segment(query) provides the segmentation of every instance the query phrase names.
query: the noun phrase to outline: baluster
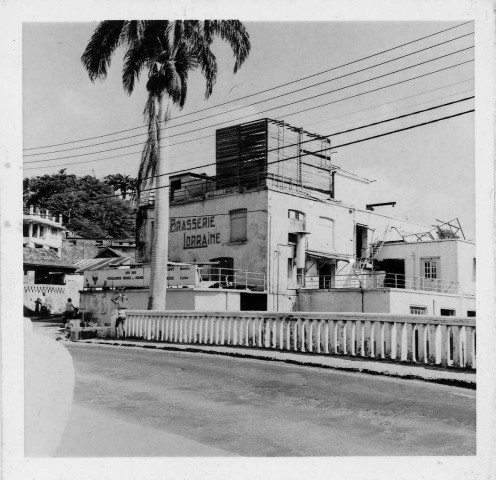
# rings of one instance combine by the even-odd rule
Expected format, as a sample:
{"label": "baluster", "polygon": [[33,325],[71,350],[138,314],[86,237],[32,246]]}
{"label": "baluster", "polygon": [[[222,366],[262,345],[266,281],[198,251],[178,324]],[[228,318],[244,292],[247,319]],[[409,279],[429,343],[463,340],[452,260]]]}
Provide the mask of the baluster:
{"label": "baluster", "polygon": [[453,334],[453,367],[458,367],[463,366],[462,352],[461,335],[461,327],[457,325],[451,327]]}
{"label": "baluster", "polygon": [[249,317],[244,319],[244,333],[245,341],[244,343],[246,347],[249,347],[250,345],[250,337],[249,333],[250,329],[250,326],[253,322],[253,317]]}
{"label": "baluster", "polygon": [[301,343],[300,350],[301,352],[305,352],[305,335],[306,337],[305,326],[306,320],[304,319],[299,319],[298,322],[299,329],[301,333]]}
{"label": "baluster", "polygon": [[293,336],[293,350],[296,351],[297,351],[298,345],[298,320],[296,319],[291,322],[291,329]]}
{"label": "baluster", "polygon": [[194,343],[195,339],[194,332],[194,320],[192,316],[190,314],[189,316],[189,343]]}
{"label": "baluster", "polygon": [[412,361],[413,363],[414,355],[414,351],[413,353],[414,345],[414,331],[413,324],[409,323],[405,323],[406,349],[406,361],[411,363]]}
{"label": "baluster", "polygon": [[258,321],[258,347],[260,347],[261,348],[263,344],[262,338],[263,338],[262,330],[263,318],[259,318]]}
{"label": "baluster", "polygon": [[271,330],[271,319],[267,317],[264,322],[264,341],[265,339],[264,346],[266,348],[270,348],[271,342],[271,334],[270,336]]}
{"label": "baluster", "polygon": [[337,340],[339,352],[338,353],[342,355],[346,354],[346,321],[341,321],[341,320],[337,322]]}
{"label": "baluster", "polygon": [[313,321],[316,322],[315,343],[317,353],[321,353],[321,320],[319,319],[317,319]]}
{"label": "baluster", "polygon": [[446,325],[442,324],[437,326],[436,337],[436,363],[444,366],[448,366],[449,350],[449,331]]}
{"label": "baluster", "polygon": [[329,323],[330,321],[327,317],[324,321],[324,332],[323,337],[324,335],[324,340],[323,349],[325,354],[329,354],[330,334],[330,328]]}
{"label": "baluster", "polygon": [[427,330],[425,325],[423,324],[419,324],[417,325],[418,337],[418,358],[416,358],[417,363],[425,364],[426,362],[426,336]]}
{"label": "baluster", "polygon": [[362,340],[360,344],[362,351],[362,355],[367,358],[374,357],[374,350],[373,341],[374,343],[373,321],[367,320],[363,322],[362,333]]}
{"label": "baluster", "polygon": [[344,353],[347,355],[354,355],[354,330],[355,330],[354,326],[355,322],[350,320],[346,320],[345,323],[345,338]]}
{"label": "baluster", "polygon": [[353,345],[354,349],[354,355],[359,356],[367,356],[365,348],[365,341],[366,343],[365,334],[365,322],[359,321],[355,321],[355,333]]}
{"label": "baluster", "polygon": [[394,322],[392,334],[392,349],[391,347],[392,359],[397,361],[401,361],[402,349],[403,325],[403,324],[398,322]]}
{"label": "baluster", "polygon": [[374,321],[372,324],[371,344],[372,352],[372,357],[377,359],[382,357],[382,353],[383,345],[382,341],[383,329],[383,322],[378,321]]}
{"label": "baluster", "polygon": [[338,322],[335,320],[328,320],[329,334],[328,339],[329,337],[329,354],[335,354],[339,353],[337,344],[338,344],[337,336],[338,332]]}
{"label": "baluster", "polygon": [[279,348],[280,350],[284,350],[284,331],[285,321],[284,317],[280,317],[278,321],[279,321]]}
{"label": "baluster", "polygon": [[465,343],[466,359],[465,366],[468,368],[475,368],[475,327],[467,326],[469,327],[465,327],[465,338],[466,336]]}
{"label": "baluster", "polygon": [[221,330],[221,339],[220,341],[221,345],[225,345],[226,331],[226,317],[224,316],[222,317]]}
{"label": "baluster", "polygon": [[437,364],[437,325],[433,324],[427,324],[426,327],[426,339],[427,361],[428,364]]}
{"label": "baluster", "polygon": [[[283,350],[289,351],[291,348],[291,335],[290,328],[291,324],[290,320],[286,317],[285,316],[282,320],[284,327],[284,332],[285,342],[283,340]],[[284,348],[284,343],[285,343],[285,347]]]}

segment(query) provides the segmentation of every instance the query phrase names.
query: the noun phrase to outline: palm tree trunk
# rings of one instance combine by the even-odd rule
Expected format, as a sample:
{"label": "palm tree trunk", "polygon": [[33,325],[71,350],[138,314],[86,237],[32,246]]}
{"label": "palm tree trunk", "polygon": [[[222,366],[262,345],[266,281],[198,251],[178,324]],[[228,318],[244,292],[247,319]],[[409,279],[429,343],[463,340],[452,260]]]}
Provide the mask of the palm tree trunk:
{"label": "palm tree trunk", "polygon": [[[157,140],[158,158],[155,182],[155,212],[154,235],[152,244],[151,265],[150,292],[148,307],[149,310],[165,310],[166,304],[167,269],[168,253],[169,209],[169,194],[168,190],[169,178],[167,174],[169,170],[167,149],[161,145],[160,140],[161,133],[159,128],[157,128]],[[163,97],[161,96],[157,99],[158,105],[158,121],[163,120]]]}

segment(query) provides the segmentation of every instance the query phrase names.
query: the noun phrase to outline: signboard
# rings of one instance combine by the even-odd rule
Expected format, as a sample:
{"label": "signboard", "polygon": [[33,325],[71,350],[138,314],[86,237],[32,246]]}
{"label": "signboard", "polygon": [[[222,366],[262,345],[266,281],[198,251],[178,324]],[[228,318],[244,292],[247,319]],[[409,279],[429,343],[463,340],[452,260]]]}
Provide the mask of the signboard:
{"label": "signboard", "polygon": [[[149,287],[150,283],[150,267],[137,267],[137,268],[97,270],[84,272],[84,288],[120,288],[124,287],[129,288],[138,288]],[[168,265],[167,286],[196,286],[200,282],[196,265]]]}
{"label": "signboard", "polygon": [[136,267],[138,268],[97,270],[84,272],[84,287],[98,288],[107,287],[111,288],[124,287],[147,287],[150,283],[150,268]]}
{"label": "signboard", "polygon": [[170,233],[182,232],[183,236],[183,249],[204,248],[214,244],[220,244],[221,242],[220,234],[217,230],[214,214],[206,216],[203,216],[184,218],[179,217],[170,219]]}
{"label": "signboard", "polygon": [[199,279],[197,267],[194,265],[173,265],[168,267],[167,282],[167,286],[195,286],[199,284]]}

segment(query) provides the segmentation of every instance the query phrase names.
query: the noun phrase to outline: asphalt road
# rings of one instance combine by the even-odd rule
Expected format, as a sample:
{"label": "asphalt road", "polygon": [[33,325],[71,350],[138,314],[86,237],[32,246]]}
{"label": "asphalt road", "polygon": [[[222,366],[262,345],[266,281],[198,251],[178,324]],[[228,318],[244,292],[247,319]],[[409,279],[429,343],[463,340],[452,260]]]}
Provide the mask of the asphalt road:
{"label": "asphalt road", "polygon": [[269,362],[203,354],[146,350],[134,348],[66,344],[73,358],[76,374],[76,383],[72,417],[58,452],[59,456],[307,456],[364,455],[475,455],[475,391],[428,383]]}

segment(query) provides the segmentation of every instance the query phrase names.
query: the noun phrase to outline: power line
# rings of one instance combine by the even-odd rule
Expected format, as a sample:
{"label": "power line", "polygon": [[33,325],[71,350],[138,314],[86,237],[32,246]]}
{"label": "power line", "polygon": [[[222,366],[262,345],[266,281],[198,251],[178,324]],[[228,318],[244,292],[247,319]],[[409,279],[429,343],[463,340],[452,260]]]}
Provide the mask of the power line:
{"label": "power line", "polygon": [[[374,105],[374,106],[337,116],[325,119],[327,120],[315,122],[308,124],[310,126],[353,115],[402,101],[420,96],[449,87],[450,87],[475,79],[472,77],[465,80],[453,83],[405,97],[389,102]],[[25,167],[24,170],[43,169],[47,168],[70,167],[88,163],[105,161],[125,156],[142,154],[142,150],[84,161],[45,166]],[[447,95],[423,102],[392,110],[388,112],[364,118],[365,120],[390,113],[425,104],[434,101],[452,97],[456,95],[469,92],[471,89]],[[183,154],[169,158],[172,160],[183,157]],[[203,137],[199,137],[196,139],[201,139],[213,137],[215,135],[210,135]],[[48,159],[45,161],[55,161],[58,159]],[[174,146],[177,144],[172,144],[167,146],[170,147]],[[188,154],[193,154],[197,151],[192,152],[188,152]],[[357,123],[355,121],[350,123]],[[130,165],[129,163],[123,165]]]}
{"label": "power line", "polygon": [[[187,134],[228,123],[238,121],[248,117],[256,116],[274,110],[315,98],[338,91],[370,81],[427,63],[459,52],[459,51],[443,56],[389,73],[353,84],[328,92],[280,106],[271,108],[257,113],[235,119],[222,122],[212,125],[169,136],[168,138],[172,138],[178,136]],[[277,117],[275,118],[280,118],[294,115],[326,106],[387,88],[411,81],[472,62],[474,60],[468,60],[456,64],[413,77],[364,92],[330,102]],[[113,151],[139,145],[143,145],[147,142],[141,142],[135,144],[98,151],[79,154],[48,159],[25,161],[26,164],[39,163],[49,161],[80,157]],[[177,145],[183,143],[189,143],[193,140],[189,140],[169,145],[170,146]],[[469,47],[460,51],[469,49],[474,47]],[[213,135],[208,135],[207,138]]]}
{"label": "power line", "polygon": [[[465,98],[420,110],[406,114],[376,122],[364,125],[350,129],[338,132],[334,132],[327,135],[322,135],[325,137],[332,137],[353,131],[359,130],[401,119],[411,116],[416,115],[455,104],[475,98],[472,96]],[[150,179],[168,175],[176,175],[180,173],[184,173],[201,168],[205,168],[211,166],[215,166],[218,162],[212,162],[208,164],[203,164],[196,167],[192,167],[163,174],[147,177],[143,180],[148,180]],[[298,144],[294,143],[267,150],[267,153],[283,150],[283,149],[296,146]],[[120,195],[110,195],[103,197],[96,197],[99,198],[112,198],[110,197],[120,198]],[[298,143],[300,145],[305,144],[316,140],[312,139]],[[283,161],[299,158],[298,156],[294,156],[283,159],[282,160]],[[147,189],[143,189],[142,192],[154,190],[155,187]],[[333,145],[332,148],[337,148],[342,145],[337,146]],[[357,142],[352,142],[345,145],[350,145]],[[319,153],[319,151],[311,152],[309,154],[315,153]],[[433,121],[424,124],[434,123],[434,121]],[[370,139],[379,137],[369,137]],[[303,154],[300,156],[306,156],[307,154]],[[269,162],[266,164],[275,163],[273,162]],[[402,129],[393,132],[402,131]],[[276,163],[281,162],[279,159]],[[448,119],[452,117],[444,117]]]}
{"label": "power line", "polygon": [[[466,111],[442,117],[442,118],[432,120],[395,130],[353,141],[337,145],[332,146],[332,148],[340,148],[351,145],[398,133],[431,124],[461,116],[475,111],[475,109],[471,109]],[[276,164],[295,159],[322,152],[326,150],[318,150],[313,152],[303,153],[297,156],[289,157],[268,162],[266,165]],[[147,189],[143,189],[141,192],[151,191],[170,187],[170,184],[159,187],[151,187]],[[171,172],[162,175],[164,176],[173,174],[171,173],[180,173],[181,171]],[[184,170],[182,171],[187,172],[197,168],[203,168],[203,166],[199,167],[195,167],[188,170]]]}
{"label": "power line", "polygon": [[[272,97],[269,99],[260,100],[256,102],[241,106],[219,113],[175,125],[158,129],[164,131],[198,122],[222,115],[226,115],[233,112],[271,101],[299,92],[341,79],[368,70],[378,67],[436,47],[459,39],[474,34],[472,33],[462,35],[428,47],[391,59],[379,63],[371,66],[367,67],[320,82]],[[90,145],[74,147],[46,152],[29,154],[23,156],[34,156],[45,155],[83,149],[92,147],[121,141],[148,135],[148,131],[139,134],[92,144]],[[325,92],[323,95],[333,92]],[[459,50],[457,53],[464,50]],[[310,99],[315,97],[308,97]]]}
{"label": "power line", "polygon": [[[468,21],[461,24],[451,27],[442,30],[396,46],[361,58],[338,66],[327,69],[317,73],[313,74],[257,92],[229,101],[225,102],[182,115],[176,116],[175,119],[184,117],[198,113],[229,104],[264,93],[286,86],[333,71],[337,69],[357,63],[400,48],[440,34],[460,27],[473,22]],[[127,132],[142,128],[146,128],[148,126],[144,125],[143,126],[135,127],[115,132],[102,135],[55,144],[36,147],[23,148],[23,150],[32,150],[52,147],[64,145],[96,139]],[[466,35],[474,34],[472,32]]]}

